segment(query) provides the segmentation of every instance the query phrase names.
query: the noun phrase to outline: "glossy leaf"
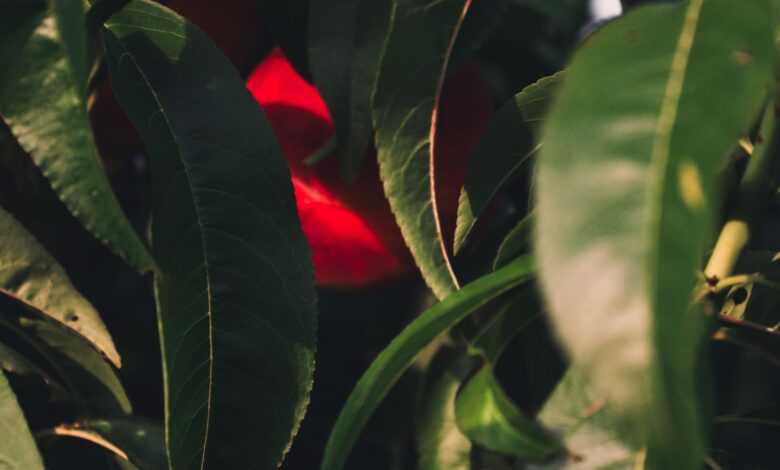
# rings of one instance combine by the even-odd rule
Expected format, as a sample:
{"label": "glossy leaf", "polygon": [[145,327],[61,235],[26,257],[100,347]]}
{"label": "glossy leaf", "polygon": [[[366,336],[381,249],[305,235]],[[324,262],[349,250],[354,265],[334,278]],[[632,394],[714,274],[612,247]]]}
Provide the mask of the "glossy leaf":
{"label": "glossy leaf", "polygon": [[155,283],[163,358],[166,412],[166,438],[171,469],[214,468],[275,468],[288,448],[305,411],[312,383],[316,323],[315,296],[309,251],[299,225],[288,169],[269,125],[238,74],[202,31],[171,11],[148,0],[132,1],[109,21],[106,28],[107,55],[115,94],[142,136],[151,160],[154,186],[153,248],[160,270]]}
{"label": "glossy leaf", "polygon": [[449,260],[444,244],[432,179],[434,168],[436,115],[449,57],[458,31],[472,0],[450,0],[430,3],[426,0],[395,1],[392,13],[393,22],[384,52],[373,103],[373,119],[376,130],[376,143],[381,176],[386,194],[403,235],[426,282],[440,300],[458,289],[458,282]]}
{"label": "glossy leaf", "polygon": [[429,470],[472,470],[471,457],[472,443],[458,428],[455,419],[455,399],[458,391],[468,373],[473,366],[473,362],[462,352],[443,347],[433,358],[425,371],[424,382],[419,402],[415,425],[415,434],[418,456],[418,468]]}
{"label": "glossy leaf", "polygon": [[81,1],[55,0],[49,10],[43,5],[18,3],[3,7],[3,15],[0,21],[0,60],[4,65],[0,74],[0,113],[19,143],[35,162],[69,210],[86,228],[134,267],[143,271],[152,269],[154,262],[122,211],[105,174],[93,140],[86,104],[88,67],[86,17]]}
{"label": "glossy leaf", "polygon": [[556,439],[550,435],[533,420],[522,413],[505,393],[494,375],[493,368],[489,365],[485,365],[469,380],[460,392],[455,402],[455,414],[459,429],[474,442],[488,449],[508,455],[533,460],[542,460],[561,451],[562,447]]}
{"label": "glossy leaf", "polygon": [[635,425],[630,430],[649,442],[648,463],[652,468],[698,468],[704,456],[706,418],[702,415],[697,371],[707,368],[699,362],[707,318],[689,303],[704,249],[712,234],[712,212],[718,202],[714,180],[720,162],[752,124],[762,105],[773,69],[773,12],[770,0],[754,1],[737,10],[729,0],[693,0],[679,4],[637,9],[602,28],[577,54],[548,116],[536,181],[537,216],[536,249],[540,257],[541,279],[553,322],[574,363],[598,392]]}
{"label": "glossy leaf", "polygon": [[348,399],[339,416],[328,440],[322,465],[322,470],[337,470],[343,467],[346,457],[372,413],[391,388],[410,366],[420,351],[439,335],[443,333],[479,308],[498,296],[528,280],[533,272],[532,258],[522,257],[503,269],[478,279],[426,311],[401,332],[378,356],[361,378]]}
{"label": "glossy leaf", "polygon": [[2,371],[0,371],[0,433],[3,437],[0,441],[0,467],[11,469],[38,470],[44,470],[43,462],[36,445],[15,395]]}
{"label": "glossy leaf", "polygon": [[0,292],[33,308],[41,314],[51,318],[86,338],[114,364],[120,366],[121,360],[111,337],[97,311],[73,286],[64,270],[24,227],[7,212],[0,208]]}
{"label": "glossy leaf", "polygon": [[121,459],[132,463],[140,469],[147,470],[164,470],[168,468],[165,446],[163,427],[148,421],[136,418],[128,419],[93,419],[65,425],[59,425],[52,430],[54,435],[80,439],[88,441],[105,449]]}
{"label": "glossy leaf", "polygon": [[564,77],[563,71],[541,79],[526,87],[500,109],[491,122],[474,153],[469,160],[464,186],[460,194],[454,245],[454,250],[457,254],[467,240],[474,226],[498,191],[522,169],[530,164],[531,159],[541,148],[540,136],[542,123],[554,95]]}
{"label": "glossy leaf", "polygon": [[631,443],[623,440],[632,433],[614,412],[606,401],[593,392],[583,375],[575,369],[569,369],[538,415],[538,421],[564,441],[567,450],[556,459],[545,463],[530,464],[526,467],[530,470],[629,470],[644,468],[645,454],[643,450],[632,447]]}

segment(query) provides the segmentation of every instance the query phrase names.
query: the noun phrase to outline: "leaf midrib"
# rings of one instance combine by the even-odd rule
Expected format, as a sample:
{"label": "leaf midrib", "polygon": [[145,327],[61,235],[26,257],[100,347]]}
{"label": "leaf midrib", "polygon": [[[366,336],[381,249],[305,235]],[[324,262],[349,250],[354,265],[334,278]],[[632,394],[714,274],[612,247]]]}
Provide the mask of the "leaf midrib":
{"label": "leaf midrib", "polygon": [[672,60],[669,76],[663,97],[651,153],[651,182],[648,189],[651,202],[649,206],[649,223],[651,235],[648,239],[648,246],[646,258],[646,281],[652,309],[658,281],[653,273],[657,270],[661,241],[661,221],[664,210],[663,201],[666,193],[665,176],[668,170],[670,157],[671,138],[678,112],[691,52],[694,42],[704,0],[690,0]]}
{"label": "leaf midrib", "polygon": [[[200,229],[199,233],[203,255],[204,272],[206,279],[206,289],[208,305],[207,311],[209,335],[209,360],[208,368],[209,372],[208,383],[207,407],[204,434],[202,446],[202,457],[200,469],[204,470],[206,461],[206,451],[209,434],[213,393],[214,344],[213,339],[213,295],[211,289],[211,276],[207,253],[207,245],[205,237],[205,227],[203,223],[198,199],[193,186],[190,171],[180,151],[177,151],[178,156],[185,174],[192,199],[197,223]],[[176,146],[177,150],[181,148],[178,136],[174,131],[165,109],[154,88],[132,53],[124,45],[121,41],[116,41],[124,49],[124,54],[133,64],[149,90],[154,100],[157,104],[166,126]],[[165,419],[165,440],[169,443],[169,419]],[[165,410],[168,417],[170,412],[168,400],[165,400]],[[171,454],[167,451],[168,464],[172,468]],[[167,379],[164,385],[167,391],[168,387]],[[162,365],[166,370],[165,359]]]}

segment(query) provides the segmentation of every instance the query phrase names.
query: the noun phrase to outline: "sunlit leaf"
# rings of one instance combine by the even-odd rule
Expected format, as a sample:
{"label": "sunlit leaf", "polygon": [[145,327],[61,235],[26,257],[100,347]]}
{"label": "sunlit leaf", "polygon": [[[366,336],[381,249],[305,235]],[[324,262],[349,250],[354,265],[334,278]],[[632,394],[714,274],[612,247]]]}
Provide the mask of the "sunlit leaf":
{"label": "sunlit leaf", "polygon": [[10,469],[44,470],[43,462],[29,429],[26,421],[15,395],[2,371],[0,371],[0,433],[3,437],[0,441],[0,466]]}
{"label": "sunlit leaf", "polygon": [[7,212],[0,208],[0,292],[33,308],[43,315],[53,319],[87,339],[113,363],[119,367],[121,361],[112,339],[97,311],[73,286],[64,270],[24,227]]}
{"label": "sunlit leaf", "polygon": [[459,429],[474,442],[488,449],[508,455],[534,460],[542,460],[561,451],[562,447],[559,442],[532,419],[522,413],[505,393],[494,375],[493,367],[485,365],[469,380],[460,392],[455,402],[455,413]]}
{"label": "sunlit leaf", "polygon": [[597,392],[634,425],[628,429],[648,442],[648,464],[653,468],[698,468],[704,458],[707,418],[703,415],[698,371],[708,369],[700,361],[707,318],[696,308],[690,308],[691,295],[706,245],[712,236],[713,212],[719,203],[714,181],[720,163],[749,128],[762,106],[773,68],[774,12],[770,0],[749,1],[736,10],[729,0],[692,0],[672,5],[637,9],[597,31],[576,55],[547,119],[536,182],[537,217],[536,248],[540,257],[541,279],[553,322],[576,367],[582,371]]}
{"label": "sunlit leaf", "polygon": [[305,411],[312,382],[316,321],[313,277],[308,248],[299,225],[288,169],[269,125],[235,70],[203,32],[163,6],[143,0],[131,2],[108,22],[105,32],[108,60],[115,94],[142,136],[151,160],[154,189],[152,244],[160,270],[155,283],[163,358],[166,412],[166,439],[171,466],[173,470],[196,468],[276,468],[294,436]]}
{"label": "sunlit leaf", "polygon": [[504,268],[474,281],[425,312],[400,333],[379,355],[362,377],[350,395],[339,416],[329,438],[322,464],[322,470],[337,470],[343,467],[346,457],[369,418],[378,405],[401,376],[410,366],[416,357],[430,342],[479,308],[498,296],[529,279],[533,273],[532,258],[523,257]]}
{"label": "sunlit leaf", "polygon": [[430,3],[426,0],[395,1],[393,6],[391,31],[385,47],[373,104],[373,119],[376,130],[376,142],[381,176],[386,194],[403,235],[426,282],[441,300],[458,288],[458,283],[449,261],[443,239],[432,182],[434,167],[436,114],[449,58],[458,31],[472,0],[448,0]]}
{"label": "sunlit leaf", "polygon": [[50,8],[37,2],[17,2],[3,6],[3,14],[0,18],[0,60],[4,64],[0,74],[0,114],[20,144],[31,157],[69,210],[94,235],[139,270],[149,270],[155,265],[144,245],[124,215],[103,170],[94,142],[87,112],[87,80],[90,63],[88,55],[86,22],[83,2],[72,0],[53,0]]}
{"label": "sunlit leaf", "polygon": [[122,419],[94,419],[81,421],[71,424],[59,425],[52,430],[52,435],[81,439],[92,443],[105,449],[121,459],[130,462],[142,470],[166,470],[168,466],[165,448],[164,432],[161,426],[148,421],[136,418],[126,418]]}

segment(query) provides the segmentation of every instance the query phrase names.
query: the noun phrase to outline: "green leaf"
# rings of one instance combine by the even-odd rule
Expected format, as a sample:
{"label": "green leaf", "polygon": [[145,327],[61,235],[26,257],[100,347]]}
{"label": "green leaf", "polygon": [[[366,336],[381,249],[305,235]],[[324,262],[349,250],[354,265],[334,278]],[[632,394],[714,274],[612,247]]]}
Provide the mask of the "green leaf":
{"label": "green leaf", "polygon": [[497,269],[505,265],[513,259],[522,254],[529,251],[531,247],[532,230],[535,223],[533,212],[524,217],[505,237],[499,246],[493,262],[493,270]]}
{"label": "green leaf", "polygon": [[0,433],[3,437],[0,441],[0,465],[5,469],[44,470],[43,462],[29,429],[25,418],[20,408],[15,395],[2,371],[0,371]]}
{"label": "green leaf", "polygon": [[432,180],[435,149],[435,125],[439,99],[448,61],[458,31],[471,4],[471,0],[449,0],[434,2],[426,0],[396,0],[393,5],[391,30],[384,52],[373,103],[373,115],[380,172],[386,195],[399,226],[425,281],[439,299],[443,299],[458,288],[458,283],[443,242]]}
{"label": "green leaf", "polygon": [[437,352],[425,371],[424,382],[418,406],[418,411],[415,423],[415,434],[418,458],[418,468],[429,470],[472,470],[470,457],[472,449],[471,441],[458,429],[455,419],[455,401],[458,390],[469,372],[473,367],[474,361],[461,351],[445,347]]}
{"label": "green leaf", "polygon": [[563,450],[561,444],[534,421],[523,414],[505,393],[494,376],[493,367],[485,365],[469,380],[460,392],[455,402],[455,414],[459,429],[472,441],[488,449],[508,455],[533,460],[542,460]]}
{"label": "green leaf", "polygon": [[105,174],[93,140],[86,104],[88,66],[86,21],[82,1],[52,0],[53,7],[47,10],[43,4],[19,2],[3,8],[3,15],[0,21],[0,60],[4,64],[0,74],[0,114],[22,147],[32,158],[71,213],[91,232],[134,267],[143,271],[152,269],[154,262],[140,239],[124,215]]}
{"label": "green leaf", "polygon": [[22,375],[33,375],[37,376],[46,384],[60,391],[64,391],[64,387],[55,380],[45,371],[32,361],[12,348],[0,342],[0,369],[8,373]]}
{"label": "green leaf", "polygon": [[458,253],[466,242],[479,217],[482,215],[497,192],[523,168],[530,164],[531,157],[535,155],[541,147],[539,136],[544,119],[555,92],[559,87],[564,75],[562,71],[529,85],[501,108],[491,121],[473,154],[468,161],[465,181],[459,199],[454,245],[454,252]]}
{"label": "green leaf", "polygon": [[80,421],[72,424],[60,425],[53,429],[52,435],[76,438],[88,441],[105,449],[121,459],[132,463],[140,469],[147,470],[167,470],[168,466],[165,448],[164,433],[162,427],[155,423],[137,418],[127,418],[123,419],[95,419]]}
{"label": "green leaf", "polygon": [[356,31],[358,27],[357,18],[360,0],[311,0],[309,7],[308,44],[308,61],[314,82],[326,103],[334,123],[338,149],[342,155],[346,145],[350,138],[350,95],[352,87],[352,63]]}
{"label": "green leaf", "polygon": [[129,414],[132,410],[129,400],[116,372],[93,346],[81,337],[55,323],[21,316],[14,322],[4,321],[0,319],[0,323],[8,327],[43,356],[51,369],[55,371],[64,385],[89,415],[119,416]]}
{"label": "green leaf", "polygon": [[612,470],[644,468],[644,451],[635,448],[623,440],[632,433],[606,402],[593,392],[582,373],[574,369],[569,369],[551,395],[538,415],[538,421],[561,438],[565,443],[567,452],[558,459],[545,463],[527,465],[528,470],[585,470]]}
{"label": "green leaf", "polygon": [[343,408],[330,435],[326,448],[321,468],[325,470],[337,470],[343,467],[346,457],[369,418],[378,405],[392,387],[413,362],[415,358],[430,342],[482,306],[503,293],[529,280],[533,272],[533,263],[531,257],[523,257],[504,268],[481,278],[471,283],[425,312],[404,329],[379,355],[360,379]]}
{"label": "green leaf", "polygon": [[692,0],[681,4],[638,9],[602,28],[577,54],[548,116],[536,182],[537,215],[536,250],[540,257],[541,279],[552,320],[573,361],[599,393],[633,424],[630,430],[649,442],[648,461],[651,468],[699,468],[704,457],[706,436],[697,371],[708,368],[699,362],[707,320],[703,313],[689,306],[699,264],[712,232],[712,212],[719,203],[714,182],[719,165],[751,125],[762,106],[773,68],[773,10],[770,0],[750,1],[737,10],[729,0]]}
{"label": "green leaf", "polygon": [[308,246],[299,225],[289,171],[268,123],[233,67],[202,31],[163,6],[141,0],[132,2],[109,21],[105,33],[109,67],[118,100],[140,132],[150,156],[154,186],[152,245],[160,270],[155,283],[163,358],[166,414],[166,438],[171,469],[208,468],[276,468],[297,431],[307,405],[312,384],[316,330],[315,294]]}
{"label": "green leaf", "polygon": [[353,49],[351,75],[350,106],[349,114],[350,120],[349,138],[341,155],[342,174],[348,179],[355,179],[358,175],[364,158],[373,141],[374,133],[372,114],[374,93],[375,95],[381,62],[391,28],[393,0],[360,0],[357,12],[357,22]]}
{"label": "green leaf", "polygon": [[53,319],[87,339],[114,364],[119,368],[121,360],[111,337],[97,311],[73,286],[64,270],[50,254],[7,212],[0,208],[0,292],[31,307],[43,315]]}
{"label": "green leaf", "polygon": [[489,320],[484,323],[474,336],[469,340],[472,351],[494,367],[503,352],[517,335],[531,325],[534,321],[538,319],[541,311],[537,291],[533,285],[526,288],[520,289],[518,293],[508,299],[501,305]]}

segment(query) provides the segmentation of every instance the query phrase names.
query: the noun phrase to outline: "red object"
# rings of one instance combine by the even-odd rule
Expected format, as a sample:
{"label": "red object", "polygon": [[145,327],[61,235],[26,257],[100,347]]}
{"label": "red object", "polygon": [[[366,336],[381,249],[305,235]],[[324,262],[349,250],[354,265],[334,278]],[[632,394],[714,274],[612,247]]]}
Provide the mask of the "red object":
{"label": "red object", "polygon": [[[325,103],[315,88],[298,75],[281,51],[275,48],[258,66],[248,79],[247,86],[266,113],[289,165],[302,227],[311,247],[317,282],[320,286],[343,287],[357,287],[397,277],[414,266],[382,190],[374,151],[365,159],[366,163],[355,183],[349,184],[341,179],[336,158],[332,156],[312,167],[306,165],[303,160],[323,147],[334,134],[334,126]],[[463,113],[463,116],[439,117],[438,148],[437,155],[444,155],[442,171],[436,172],[441,212],[449,234],[453,231],[458,193],[462,184],[466,158],[473,149],[492,109],[489,93],[477,70],[473,67],[453,75],[458,80],[447,80],[443,96],[442,111]]]}

